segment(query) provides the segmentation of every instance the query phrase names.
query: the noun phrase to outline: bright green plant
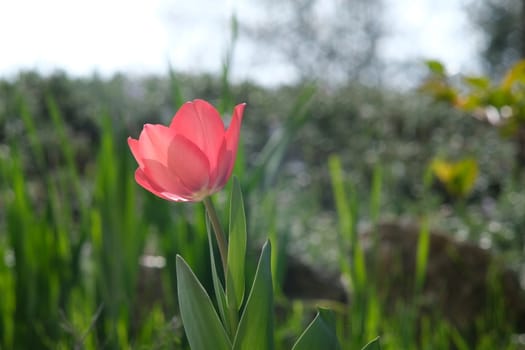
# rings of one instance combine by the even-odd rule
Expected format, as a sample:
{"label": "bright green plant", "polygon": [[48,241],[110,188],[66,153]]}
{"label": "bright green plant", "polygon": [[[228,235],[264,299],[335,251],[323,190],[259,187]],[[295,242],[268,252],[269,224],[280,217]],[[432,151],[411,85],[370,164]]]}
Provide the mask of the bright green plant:
{"label": "bright green plant", "polygon": [[[239,279],[238,286],[244,286],[244,274],[234,275],[235,271],[243,271],[245,263],[246,226],[239,182],[234,177],[230,205],[230,229],[228,237],[228,253],[237,248],[238,251],[229,255],[224,273],[226,281],[225,285],[221,280],[215,263],[213,241],[210,230],[209,234],[210,254],[217,307],[214,305],[209,295],[182,257],[178,258],[177,265],[179,302],[187,336],[192,349],[207,349],[211,347],[219,349],[258,349],[265,350],[274,348],[273,294],[271,264],[271,245],[267,241],[263,247],[250,291],[246,298],[227,286],[234,284],[233,280]],[[296,350],[309,349],[339,349],[340,345],[335,333],[335,317],[330,310],[319,309],[318,314],[292,347]],[[214,205],[210,202],[205,202],[210,222],[216,220]],[[364,349],[379,349],[378,339],[368,344]],[[208,225],[218,230],[219,223]]]}
{"label": "bright green plant", "polygon": [[454,83],[455,79],[448,74],[443,64],[437,61],[427,61],[427,67],[430,75],[421,83],[420,90],[428,94],[437,100],[445,102],[460,110],[468,113],[476,118],[500,129],[502,136],[509,137],[515,142],[516,170],[516,175],[520,175],[525,167],[525,61],[520,61],[509,68],[500,82],[496,82],[485,76],[462,76],[459,84]]}
{"label": "bright green plant", "polygon": [[448,194],[452,197],[458,199],[467,197],[473,189],[478,173],[478,167],[477,163],[474,159],[470,158],[463,159],[456,162],[450,162],[436,157],[431,163],[430,168],[434,175],[445,188]]}

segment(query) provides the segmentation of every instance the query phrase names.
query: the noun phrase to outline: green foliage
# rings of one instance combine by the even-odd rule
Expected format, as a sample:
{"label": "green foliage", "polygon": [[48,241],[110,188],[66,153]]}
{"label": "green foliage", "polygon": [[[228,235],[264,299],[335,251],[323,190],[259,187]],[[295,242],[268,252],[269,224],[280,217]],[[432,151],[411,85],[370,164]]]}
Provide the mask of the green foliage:
{"label": "green foliage", "polygon": [[228,240],[228,269],[226,279],[226,289],[227,301],[230,306],[238,312],[243,302],[245,285],[245,265],[247,240],[246,223],[244,207],[239,181],[234,176],[230,205],[230,226]]}
{"label": "green foliage", "polygon": [[325,309],[319,309],[317,315],[293,346],[292,350],[313,350],[332,349],[337,350],[341,349],[340,345],[335,333],[335,316],[332,311]]}
{"label": "green foliage", "polygon": [[368,343],[362,350],[379,350],[381,349],[380,345],[379,338],[376,338]]}
{"label": "green foliage", "polygon": [[511,138],[515,144],[515,177],[521,177],[525,166],[525,106],[523,102],[525,95],[525,61],[518,61],[508,69],[500,83],[492,82],[488,77],[468,76],[463,77],[463,81],[466,87],[456,86],[443,70],[437,70],[429,62],[428,66],[430,73],[421,85],[420,90],[428,94],[438,101],[446,102],[461,111],[466,112],[483,121],[500,129],[503,136]]}
{"label": "green foliage", "polygon": [[456,162],[449,162],[435,157],[430,166],[435,176],[444,186],[450,196],[457,198],[465,198],[473,189],[478,173],[478,166],[476,160],[468,158],[460,160]]}
{"label": "green foliage", "polygon": [[446,75],[445,66],[440,62],[436,60],[429,60],[425,62],[427,66],[428,69],[434,74],[440,76],[442,76]]}
{"label": "green foliage", "polygon": [[255,275],[249,296],[242,314],[233,344],[233,350],[253,349],[256,350],[270,350],[274,348],[274,326],[273,314],[274,312],[272,278],[271,271],[271,245],[267,241],[263,247]]}
{"label": "green foliage", "polygon": [[[236,330],[237,323],[237,319],[232,317],[233,315],[229,312],[224,289],[223,284],[221,283],[215,261],[216,261],[214,250],[212,233],[210,227],[209,220],[207,216],[207,227],[208,239],[210,255],[210,260],[211,270],[213,282],[213,288],[215,295],[215,299],[221,320],[223,325],[227,325],[228,336],[232,337]],[[236,311],[235,314],[236,317]]]}
{"label": "green foliage", "polygon": [[205,290],[182,257],[177,257],[177,264],[178,288],[178,298],[181,315],[187,338],[192,349],[197,350],[215,349],[224,350],[231,349],[231,344],[226,332],[221,323],[219,317],[216,313],[210,298]]}
{"label": "green foliage", "polygon": [[[109,78],[71,79],[58,73],[45,78],[33,73],[22,74],[13,80],[1,82],[0,113],[0,343],[1,349],[98,348],[188,348],[188,340],[174,317],[178,312],[176,300],[176,255],[181,253],[206,290],[214,286],[217,294],[209,294],[222,322],[231,322],[222,277],[207,261],[217,255],[209,248],[203,208],[198,205],[183,206],[162,202],[133,183],[134,163],[125,144],[126,137],[138,132],[140,123],[166,121],[181,101],[198,96],[216,102],[222,99],[220,79],[205,75],[193,77],[172,71],[172,78],[148,77],[133,79],[120,75]],[[495,249],[506,254],[502,258],[518,266],[523,260],[523,238],[514,233],[523,231],[525,202],[521,184],[506,177],[513,165],[512,149],[500,139],[497,132],[445,105],[436,105],[418,95],[351,86],[330,90],[299,86],[285,86],[270,90],[248,83],[229,85],[233,101],[248,102],[247,115],[243,122],[241,159],[235,164],[244,196],[244,208],[234,206],[220,215],[232,222],[231,232],[247,228],[253,245],[270,233],[272,245],[271,264],[265,262],[265,279],[268,284],[268,266],[273,265],[274,281],[283,281],[286,269],[286,252],[294,252],[326,269],[341,269],[353,292],[351,306],[335,304],[337,335],[343,348],[357,349],[380,333],[382,349],[417,349],[417,337],[431,348],[449,348],[451,341],[459,348],[511,348],[509,333],[488,332],[474,344],[443,320],[417,320],[417,309],[400,311],[397,317],[386,316],[375,286],[375,275],[359,244],[358,226],[363,223],[373,225],[387,216],[425,217],[429,225],[466,233],[474,240],[489,239]],[[480,171],[462,210],[444,212],[438,189],[424,186],[422,179],[430,160],[437,154],[456,160],[459,153],[475,157]],[[280,294],[274,302],[287,311],[274,320],[276,349],[289,349],[315,315],[315,303],[288,301]],[[417,250],[417,280],[414,294],[425,283],[428,243],[423,226]],[[485,97],[498,104],[521,87],[519,68],[502,85],[513,87]],[[482,78],[464,79],[473,92],[469,103],[484,100],[481,90],[495,88]],[[247,243],[246,281],[251,281],[256,268],[252,247]],[[164,268],[148,268],[138,263],[149,255],[165,257]],[[494,318],[480,322],[480,329],[487,330],[491,325],[505,323],[505,316],[493,312]],[[247,308],[246,293],[234,303],[241,312]],[[221,193],[213,200],[227,208],[227,198]],[[230,340],[235,336],[235,326],[224,330]],[[496,291],[493,297],[493,310],[499,310]],[[248,219],[243,223],[239,215],[244,211]],[[339,154],[327,162],[326,154]],[[486,200],[494,204],[487,213]],[[239,279],[231,285],[243,285]]]}
{"label": "green foliage", "polygon": [[428,261],[428,257],[430,245],[430,231],[428,225],[428,221],[426,220],[422,223],[419,235],[416,253],[416,265],[415,282],[415,286],[414,290],[416,296],[422,290],[425,278]]}

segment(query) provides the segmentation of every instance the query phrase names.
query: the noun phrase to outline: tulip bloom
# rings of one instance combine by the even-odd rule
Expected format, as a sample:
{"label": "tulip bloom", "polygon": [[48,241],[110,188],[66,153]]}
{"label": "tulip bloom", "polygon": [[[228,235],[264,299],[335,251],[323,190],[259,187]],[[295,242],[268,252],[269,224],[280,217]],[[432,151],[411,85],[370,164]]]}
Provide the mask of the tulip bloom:
{"label": "tulip bloom", "polygon": [[174,116],[170,126],[145,124],[138,140],[128,137],[128,144],[139,166],[135,173],[135,179],[139,185],[161,198],[172,201],[200,201],[223,188],[231,176],[237,152],[239,135],[245,104],[239,104],[234,109],[231,122],[227,131],[217,110],[208,102],[201,100],[195,100],[184,104]]}

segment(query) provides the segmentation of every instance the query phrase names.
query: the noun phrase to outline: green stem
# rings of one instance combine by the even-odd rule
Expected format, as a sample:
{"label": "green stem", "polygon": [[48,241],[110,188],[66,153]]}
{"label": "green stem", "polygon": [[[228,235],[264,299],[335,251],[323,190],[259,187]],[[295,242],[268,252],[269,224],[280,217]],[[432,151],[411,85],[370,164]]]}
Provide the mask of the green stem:
{"label": "green stem", "polygon": [[213,228],[219,249],[223,266],[224,276],[226,276],[227,272],[227,244],[224,233],[222,229],[219,221],[218,216],[210,197],[206,197],[203,201],[209,218]]}

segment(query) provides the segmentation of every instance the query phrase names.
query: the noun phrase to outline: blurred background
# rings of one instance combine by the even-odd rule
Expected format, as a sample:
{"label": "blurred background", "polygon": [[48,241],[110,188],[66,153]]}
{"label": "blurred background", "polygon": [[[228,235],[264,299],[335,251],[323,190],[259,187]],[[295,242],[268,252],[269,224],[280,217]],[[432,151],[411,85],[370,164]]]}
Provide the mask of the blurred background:
{"label": "blurred background", "polygon": [[[480,56],[486,31],[476,24],[474,11],[480,12],[481,3],[463,1],[421,2],[357,1],[350,6],[344,1],[302,1],[281,3],[277,1],[212,1],[200,0],[195,2],[160,0],[148,2],[128,2],[116,0],[109,2],[71,2],[55,0],[44,3],[28,1],[1,4],[3,53],[0,68],[2,74],[12,76],[22,69],[35,69],[49,73],[56,69],[62,69],[74,75],[88,76],[95,72],[107,76],[119,71],[141,74],[165,74],[169,63],[182,71],[219,73],[222,56],[230,38],[230,17],[235,13],[241,27],[232,75],[235,81],[250,79],[270,86],[294,82],[313,71],[323,72],[326,77],[340,82],[352,79],[364,68],[375,71],[369,80],[378,82],[385,74],[385,68],[392,70],[408,64],[417,65],[424,58],[432,57],[446,62],[452,70],[466,69],[480,73]],[[408,80],[399,76],[396,81],[407,85]],[[329,63],[330,70],[314,68]]]}
{"label": "blurred background", "polygon": [[[362,0],[108,1],[25,0],[0,4],[0,349],[188,349],[178,314],[176,295],[175,256],[181,253],[208,289],[211,283],[206,230],[202,205],[164,202],[140,188],[132,178],[136,164],[126,144],[127,136],[137,137],[144,123],[168,123],[182,102],[200,97],[213,103],[228,122],[233,106],[247,101],[235,174],[240,178],[246,203],[250,245],[251,277],[261,244],[268,235],[272,241],[275,290],[277,294],[276,339],[278,349],[288,349],[314,314],[316,304],[336,310],[338,335],[344,349],[356,349],[379,334],[384,349],[525,349],[525,190],[525,62],[525,3],[519,0],[411,1]],[[229,188],[214,197],[226,226]]]}

